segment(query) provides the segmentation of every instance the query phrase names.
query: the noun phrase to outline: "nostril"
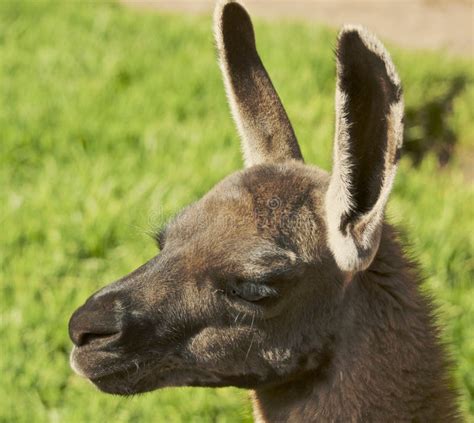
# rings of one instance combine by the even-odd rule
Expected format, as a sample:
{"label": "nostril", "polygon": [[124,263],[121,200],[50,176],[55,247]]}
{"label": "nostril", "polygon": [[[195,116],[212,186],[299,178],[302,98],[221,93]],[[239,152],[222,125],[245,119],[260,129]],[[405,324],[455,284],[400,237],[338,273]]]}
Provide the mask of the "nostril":
{"label": "nostril", "polygon": [[105,341],[121,333],[120,331],[113,327],[95,327],[91,325],[87,324],[77,324],[72,318],[70,322],[69,329],[70,337],[74,344],[79,347],[94,343],[101,341]]}
{"label": "nostril", "polygon": [[109,311],[99,310],[95,307],[91,307],[87,302],[73,314],[69,322],[69,334],[72,341],[77,347],[98,343],[97,344],[108,342],[121,333],[121,317],[113,311]]}

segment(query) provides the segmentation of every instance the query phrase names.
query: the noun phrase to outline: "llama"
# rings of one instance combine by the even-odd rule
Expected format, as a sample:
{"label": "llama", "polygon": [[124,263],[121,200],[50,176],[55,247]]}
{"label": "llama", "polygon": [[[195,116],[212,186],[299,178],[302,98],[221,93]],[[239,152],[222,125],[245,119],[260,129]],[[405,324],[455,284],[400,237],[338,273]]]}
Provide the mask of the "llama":
{"label": "llama", "polygon": [[227,96],[242,143],[245,169],[226,177],[201,199],[183,210],[156,235],[160,253],[132,273],[96,292],[72,316],[68,328],[74,347],[71,356],[71,367],[106,393],[128,395],[176,386],[237,387],[251,389],[256,422],[450,422],[459,420],[455,392],[449,377],[449,363],[441,344],[430,301],[421,291],[417,266],[405,256],[395,230],[385,222],[384,211],[399,161],[403,134],[403,99],[400,81],[388,52],[372,34],[358,26],[344,26],[337,39],[336,125],[332,174],[304,163],[293,128],[257,52],[253,27],[247,11],[237,1],[223,1],[217,5],[214,18],[216,43]]}

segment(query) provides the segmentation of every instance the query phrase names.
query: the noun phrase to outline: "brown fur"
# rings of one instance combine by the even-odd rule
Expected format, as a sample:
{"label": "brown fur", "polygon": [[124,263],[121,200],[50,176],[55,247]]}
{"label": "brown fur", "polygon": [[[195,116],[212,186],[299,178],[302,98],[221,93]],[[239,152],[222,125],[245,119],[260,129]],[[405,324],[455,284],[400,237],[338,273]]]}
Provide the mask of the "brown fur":
{"label": "brown fur", "polygon": [[[224,179],[200,200],[184,209],[156,235],[162,252],[138,269],[94,294],[71,317],[69,331],[75,346],[71,356],[71,366],[105,392],[126,395],[174,386],[235,386],[252,390],[256,420],[268,422],[449,422],[457,420],[456,395],[449,378],[449,367],[439,337],[430,300],[421,293],[417,266],[405,256],[393,228],[383,222],[384,192],[388,191],[387,175],[395,172],[393,153],[399,145],[392,126],[399,128],[401,115],[391,114],[392,97],[370,100],[370,92],[347,116],[349,126],[354,119],[362,123],[338,143],[351,145],[344,160],[357,169],[355,184],[303,163],[290,125],[266,72],[262,74],[259,60],[239,60],[237,55],[231,68],[224,66],[230,90],[235,90],[234,80],[246,87],[229,100],[236,101],[235,110],[255,111],[234,114],[237,124],[252,129],[256,139],[241,131],[243,145],[257,142],[257,149],[248,148],[251,166]],[[371,83],[371,71],[381,84],[399,92],[392,63],[363,31],[350,30],[359,59],[368,67],[363,76]],[[252,31],[250,20],[240,4],[226,1],[218,6],[215,19],[228,22],[233,45]],[[351,215],[330,217],[332,200],[328,193],[330,185],[339,184],[357,207]],[[346,231],[347,243],[353,242],[346,227],[357,227],[358,249],[334,251],[334,230]],[[258,75],[265,75],[263,96],[249,98],[260,84]],[[353,97],[360,89],[357,78],[351,84],[349,103],[354,106]],[[376,155],[366,154],[372,144],[381,149]],[[355,258],[363,244],[371,253]],[[255,58],[254,46],[249,51],[236,49]],[[229,45],[224,41],[219,47],[224,55]],[[346,172],[336,153],[335,165]],[[380,237],[364,236],[367,229]],[[246,77],[252,68],[257,79]],[[278,137],[267,137],[267,128]],[[342,218],[337,227],[328,224]],[[372,138],[367,131],[377,128]],[[269,141],[262,150],[261,140]],[[361,122],[359,113],[367,114]]]}

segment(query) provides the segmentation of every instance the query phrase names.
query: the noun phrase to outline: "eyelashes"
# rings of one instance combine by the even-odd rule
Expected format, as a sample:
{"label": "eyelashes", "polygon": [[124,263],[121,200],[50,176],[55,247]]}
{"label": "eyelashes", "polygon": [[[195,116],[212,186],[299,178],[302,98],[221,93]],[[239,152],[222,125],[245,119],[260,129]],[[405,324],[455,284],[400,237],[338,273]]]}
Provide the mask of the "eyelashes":
{"label": "eyelashes", "polygon": [[250,282],[244,282],[238,285],[234,283],[230,290],[230,295],[250,302],[257,302],[262,300],[266,298],[274,297],[278,296],[278,292],[274,289],[266,285],[260,283]]}

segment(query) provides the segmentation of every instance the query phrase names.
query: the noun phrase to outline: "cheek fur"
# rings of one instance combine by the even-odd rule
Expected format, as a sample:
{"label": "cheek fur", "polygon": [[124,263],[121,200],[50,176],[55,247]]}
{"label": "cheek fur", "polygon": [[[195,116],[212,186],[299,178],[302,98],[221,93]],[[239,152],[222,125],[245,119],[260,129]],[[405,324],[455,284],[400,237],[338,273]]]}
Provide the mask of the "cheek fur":
{"label": "cheek fur", "polygon": [[257,328],[215,328],[211,327],[203,330],[191,339],[187,347],[187,351],[191,358],[199,368],[208,368],[226,374],[236,374],[251,371],[250,367],[256,367],[261,361],[259,360],[263,337]]}
{"label": "cheek fur", "polygon": [[269,366],[279,375],[283,375],[288,373],[295,368],[295,362],[294,358],[295,356],[291,349],[289,348],[272,347],[267,349],[262,349],[260,353],[262,357]]}

